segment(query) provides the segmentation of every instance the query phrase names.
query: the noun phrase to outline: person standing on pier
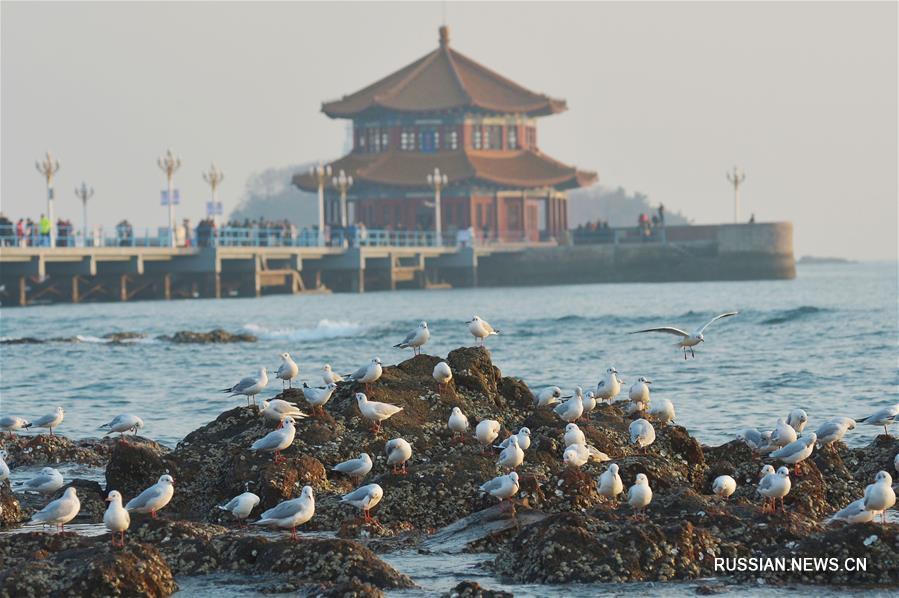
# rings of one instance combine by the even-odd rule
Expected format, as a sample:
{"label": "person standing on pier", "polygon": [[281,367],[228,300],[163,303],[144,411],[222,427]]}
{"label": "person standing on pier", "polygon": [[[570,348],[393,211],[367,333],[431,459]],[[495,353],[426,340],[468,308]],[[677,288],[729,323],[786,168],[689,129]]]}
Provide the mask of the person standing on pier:
{"label": "person standing on pier", "polygon": [[50,246],[50,236],[52,224],[48,218],[42,213],[40,217],[39,222],[40,246]]}

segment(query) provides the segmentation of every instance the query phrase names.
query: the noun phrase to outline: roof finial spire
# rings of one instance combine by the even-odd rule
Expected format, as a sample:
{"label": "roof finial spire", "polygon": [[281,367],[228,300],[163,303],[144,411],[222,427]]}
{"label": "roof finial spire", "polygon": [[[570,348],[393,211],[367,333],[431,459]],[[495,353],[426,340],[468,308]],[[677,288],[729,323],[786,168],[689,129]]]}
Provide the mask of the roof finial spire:
{"label": "roof finial spire", "polygon": [[439,42],[441,47],[447,47],[449,44],[449,30],[448,26],[444,24],[439,27]]}

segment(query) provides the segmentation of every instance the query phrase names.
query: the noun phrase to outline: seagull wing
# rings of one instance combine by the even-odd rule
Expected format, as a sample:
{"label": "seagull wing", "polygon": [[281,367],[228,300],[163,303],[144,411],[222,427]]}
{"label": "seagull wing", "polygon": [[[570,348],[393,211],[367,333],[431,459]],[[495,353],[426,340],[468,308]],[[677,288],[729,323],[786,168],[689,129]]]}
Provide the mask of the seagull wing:
{"label": "seagull wing", "polygon": [[368,486],[364,486],[357,489],[350,493],[345,495],[341,498],[341,502],[349,502],[358,501],[364,498],[368,495],[370,489]]}
{"label": "seagull wing", "polygon": [[481,490],[488,493],[498,490],[503,487],[503,476],[502,476],[491,479],[480,486]]}
{"label": "seagull wing", "polygon": [[279,446],[284,440],[284,434],[283,432],[284,428],[271,432],[251,445],[250,450],[271,450]]}
{"label": "seagull wing", "polygon": [[703,333],[706,328],[716,321],[720,319],[733,316],[738,314],[737,311],[723,313],[713,318],[703,326],[697,330],[697,335]]}
{"label": "seagull wing", "polygon": [[369,366],[365,365],[360,368],[351,374],[350,373],[347,377],[354,380],[357,380],[364,377],[366,374]]}
{"label": "seagull wing", "polygon": [[261,519],[284,519],[292,516],[298,512],[302,507],[304,502],[303,496],[299,498],[285,501],[266,511],[261,515]]}
{"label": "seagull wing", "polygon": [[159,484],[155,484],[147,489],[127,503],[125,507],[128,511],[136,509],[143,508],[148,504],[156,500],[162,495],[163,491]]}
{"label": "seagull wing", "polygon": [[232,393],[239,394],[257,384],[258,380],[252,377],[246,377],[241,379],[237,384],[230,389]]}
{"label": "seagull wing", "polygon": [[630,333],[633,334],[651,332],[662,332],[679,336],[684,337],[690,336],[687,332],[675,327],[659,327],[655,328],[652,328],[635,331]]}

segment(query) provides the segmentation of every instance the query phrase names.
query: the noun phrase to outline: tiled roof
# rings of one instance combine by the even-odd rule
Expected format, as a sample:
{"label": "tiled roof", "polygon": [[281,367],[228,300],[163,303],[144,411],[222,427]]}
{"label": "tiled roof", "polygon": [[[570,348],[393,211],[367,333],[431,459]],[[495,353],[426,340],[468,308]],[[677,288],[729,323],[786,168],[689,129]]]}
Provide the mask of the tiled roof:
{"label": "tiled roof", "polygon": [[440,45],[436,50],[361,90],[335,101],[325,102],[321,111],[334,118],[348,118],[371,110],[382,109],[400,112],[436,112],[460,108],[479,109],[491,112],[524,114],[536,116],[560,112],[566,109],[565,101],[531,91],[500,75],[450,48],[447,27],[440,27]]}

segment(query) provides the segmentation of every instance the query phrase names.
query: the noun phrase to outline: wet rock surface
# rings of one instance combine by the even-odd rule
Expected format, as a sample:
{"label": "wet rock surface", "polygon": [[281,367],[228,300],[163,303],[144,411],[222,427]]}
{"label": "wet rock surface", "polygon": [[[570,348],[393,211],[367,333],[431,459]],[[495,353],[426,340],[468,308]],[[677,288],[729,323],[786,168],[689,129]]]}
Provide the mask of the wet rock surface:
{"label": "wet rock surface", "polygon": [[171,335],[159,335],[158,339],[164,341],[176,343],[187,343],[194,344],[217,343],[254,342],[258,341],[257,337],[251,334],[241,333],[232,333],[222,329],[216,329],[206,332],[186,331],[179,331]]}
{"label": "wet rock surface", "polygon": [[86,439],[74,441],[58,434],[51,435],[42,433],[35,435],[18,434],[12,436],[5,434],[0,435],[0,447],[8,452],[7,462],[13,467],[36,466],[53,466],[64,462],[76,463],[96,467],[102,467],[106,465],[114,442],[112,438],[96,439]]}

